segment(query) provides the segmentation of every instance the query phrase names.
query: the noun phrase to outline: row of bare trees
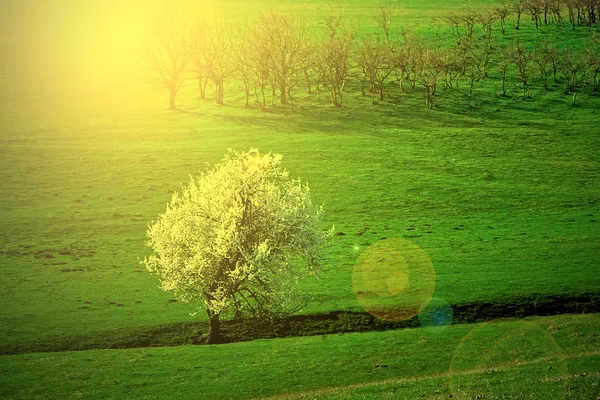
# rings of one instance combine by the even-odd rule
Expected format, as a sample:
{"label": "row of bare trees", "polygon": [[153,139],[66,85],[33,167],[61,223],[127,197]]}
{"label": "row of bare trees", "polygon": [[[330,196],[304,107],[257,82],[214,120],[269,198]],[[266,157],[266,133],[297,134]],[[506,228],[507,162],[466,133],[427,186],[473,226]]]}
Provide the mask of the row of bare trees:
{"label": "row of bare trees", "polygon": [[600,0],[499,0],[495,6],[490,7],[475,11],[470,9],[461,10],[449,14],[445,19],[450,26],[458,44],[465,42],[470,43],[473,39],[475,25],[480,25],[485,37],[491,37],[493,24],[497,21],[500,26],[502,35],[506,33],[508,19],[514,16],[515,20],[514,29],[520,30],[522,17],[529,15],[537,28],[551,23],[560,24],[566,22],[565,15],[569,22],[574,28],[580,25],[585,25],[589,27],[593,24],[598,22],[600,17]]}
{"label": "row of bare trees", "polygon": [[521,20],[523,15],[529,15],[537,28],[544,24],[556,23],[560,24],[564,22],[566,13],[569,23],[574,27],[585,24],[589,27],[593,24],[597,22],[600,15],[600,0],[500,0],[498,5],[488,11],[497,14],[501,21],[503,34],[506,27],[506,18],[511,15],[515,15],[516,19],[515,28],[520,29]]}
{"label": "row of bare trees", "polygon": [[579,93],[590,85],[595,93],[600,91],[600,42],[593,35],[583,49],[562,48],[550,40],[528,44],[518,36],[507,45],[501,45],[496,42],[485,39],[475,43],[470,42],[457,44],[453,49],[445,49],[440,46],[413,46],[413,48],[421,48],[420,52],[423,56],[420,60],[421,67],[417,76],[417,80],[425,90],[426,103],[430,109],[436,105],[435,99],[437,82],[443,79],[443,89],[452,88],[454,84],[466,84],[468,97],[472,97],[475,85],[479,82],[485,81],[493,72],[501,83],[501,94],[507,97],[507,90],[511,82],[518,82],[522,89],[522,98],[530,98],[533,88],[537,86],[549,91],[555,86],[561,86],[565,94],[573,94],[573,105]]}
{"label": "row of bare trees", "polygon": [[[434,108],[441,97],[439,93],[459,85],[466,87],[468,96],[472,96],[477,83],[486,79],[491,71],[497,72],[502,81],[502,94],[507,95],[507,84],[516,78],[523,89],[523,97],[530,96],[534,81],[540,82],[544,89],[550,89],[550,75],[554,84],[562,83],[566,93],[574,93],[573,102],[581,90],[590,85],[598,91],[599,46],[592,40],[584,51],[562,50],[548,41],[533,45],[516,40],[509,46],[501,47],[493,34],[496,25],[505,33],[506,18],[518,4],[544,3],[557,19],[565,4],[592,4],[595,11],[599,0],[501,0],[498,8],[475,12],[467,10],[451,14],[446,19],[456,40],[452,47],[444,46],[443,40],[433,43],[411,32],[403,32],[394,39],[390,33],[394,11],[388,7],[380,7],[375,20],[381,31],[379,35],[359,35],[357,28],[346,20],[340,12],[333,12],[323,20],[324,31],[319,35],[309,34],[304,19],[290,11],[271,11],[260,15],[256,21],[233,27],[221,21],[198,21],[193,26],[187,25],[174,15],[157,30],[157,43],[147,48],[145,55],[160,85],[169,89],[169,107],[175,108],[175,98],[183,83],[190,79],[197,81],[200,98],[207,98],[207,87],[214,87],[214,99],[219,104],[223,104],[225,81],[232,80],[243,83],[245,106],[255,105],[263,110],[276,102],[291,105],[293,111],[298,90],[319,95],[326,93],[334,106],[340,107],[349,84],[357,86],[363,96],[371,96],[374,102],[385,99],[393,86],[402,92],[421,86],[427,107]],[[595,12],[585,7],[586,18],[590,18]]]}
{"label": "row of bare trees", "polygon": [[[503,69],[506,64],[512,64],[516,67],[523,90],[523,98],[530,96],[532,85],[531,81],[532,77],[536,77],[540,85],[546,90],[550,89],[551,81],[556,85],[561,84],[565,93],[573,95],[572,105],[574,104],[579,93],[589,85],[596,92],[600,90],[600,52],[597,44],[592,40],[586,48],[580,51],[576,51],[572,49],[562,49],[547,41],[541,43],[532,50],[527,50],[523,43],[517,41],[509,48],[500,53],[504,56],[500,63],[504,83],[507,72]],[[506,89],[503,83],[503,94],[506,95]]]}
{"label": "row of bare trees", "polygon": [[287,104],[293,97],[293,91],[299,82],[299,78],[303,74],[308,78],[308,66],[307,61],[311,55],[310,42],[307,37],[305,24],[294,13],[274,12],[261,14],[255,24],[232,27],[221,21],[208,22],[201,20],[192,26],[183,23],[181,18],[174,14],[157,29],[156,36],[157,40],[146,48],[144,55],[150,67],[157,76],[157,83],[169,90],[170,96],[169,107],[175,108],[175,97],[184,82],[193,78],[197,79],[200,98],[206,98],[206,91],[209,81],[214,88],[216,102],[221,105],[224,100],[224,82],[235,77],[244,83],[246,106],[253,95],[256,99],[256,103],[262,108],[266,107],[268,90],[273,98],[279,92],[280,103]]}

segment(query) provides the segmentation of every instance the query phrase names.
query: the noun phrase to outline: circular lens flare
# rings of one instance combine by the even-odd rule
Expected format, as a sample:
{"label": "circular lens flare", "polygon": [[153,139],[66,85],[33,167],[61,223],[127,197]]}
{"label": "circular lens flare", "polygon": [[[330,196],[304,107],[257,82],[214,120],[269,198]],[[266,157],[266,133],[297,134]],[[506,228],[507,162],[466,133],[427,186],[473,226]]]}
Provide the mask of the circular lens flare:
{"label": "circular lens flare", "polygon": [[419,311],[418,319],[421,325],[426,328],[433,327],[446,327],[452,324],[453,320],[453,308],[443,299],[435,297],[430,300],[428,304]]}
{"label": "circular lens flare", "polygon": [[[479,324],[460,341],[451,359],[449,375],[449,386],[452,393],[459,398],[524,398],[523,388],[532,388],[535,392],[535,398],[546,399],[566,398],[566,381],[563,377],[568,376],[568,368],[563,351],[552,335],[534,321],[520,320],[501,320]],[[495,380],[489,378],[495,375],[504,377]],[[508,380],[511,384],[507,385]]]}
{"label": "circular lens flare", "polygon": [[386,287],[389,295],[395,295],[399,294],[403,292],[408,288],[410,284],[409,279],[407,274],[403,272],[392,272],[386,279]]}
{"label": "circular lens flare", "polygon": [[371,245],[361,252],[354,267],[352,278],[353,289],[355,297],[363,309],[377,318],[388,321],[397,322],[414,317],[431,300],[435,287],[435,272],[431,261],[425,252],[417,245],[407,240],[397,238],[381,240]]}

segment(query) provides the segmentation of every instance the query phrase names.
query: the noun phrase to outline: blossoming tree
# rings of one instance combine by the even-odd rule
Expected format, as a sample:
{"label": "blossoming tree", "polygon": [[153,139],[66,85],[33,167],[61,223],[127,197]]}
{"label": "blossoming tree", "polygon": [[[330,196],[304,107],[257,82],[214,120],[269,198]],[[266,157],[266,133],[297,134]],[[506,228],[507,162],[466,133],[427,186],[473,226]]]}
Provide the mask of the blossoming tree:
{"label": "blossoming tree", "polygon": [[165,212],[149,226],[147,245],[153,249],[153,254],[142,261],[149,271],[160,276],[162,290],[172,291],[183,301],[199,303],[199,307],[207,312],[209,323],[208,343],[217,343],[222,340],[220,333],[220,316],[231,315],[274,313],[278,314],[298,311],[307,302],[307,296],[298,292],[297,285],[300,278],[318,273],[321,248],[333,231],[320,230],[322,207],[316,207],[311,203],[309,188],[298,180],[290,179],[287,171],[280,168],[281,155],[261,154],[255,149],[245,153],[230,151],[218,165],[197,177],[192,177],[182,194],[175,193]]}

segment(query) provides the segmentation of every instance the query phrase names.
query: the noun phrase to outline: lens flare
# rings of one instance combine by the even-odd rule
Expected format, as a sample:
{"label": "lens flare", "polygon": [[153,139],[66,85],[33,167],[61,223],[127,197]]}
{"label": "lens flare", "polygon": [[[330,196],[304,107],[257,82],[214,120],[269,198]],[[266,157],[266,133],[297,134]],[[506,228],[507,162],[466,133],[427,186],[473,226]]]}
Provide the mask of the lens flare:
{"label": "lens flare", "polygon": [[422,308],[430,302],[435,288],[435,272],[431,261],[425,252],[417,245],[407,240],[396,238],[378,241],[362,251],[354,267],[352,278],[353,289],[355,297],[363,309],[377,318],[388,321],[397,322],[411,318],[417,315]]}
{"label": "lens flare", "polygon": [[[568,372],[565,356],[560,346],[548,332],[534,322],[522,320],[512,320],[510,321],[494,321],[482,324],[470,331],[459,343],[450,361],[449,381],[450,391],[458,398],[521,398],[523,387],[535,388],[535,398],[546,399],[566,398],[566,382],[563,378]],[[495,375],[502,378],[488,381],[486,375]],[[493,385],[493,381],[505,381],[511,384]]]}
{"label": "lens flare", "polygon": [[426,306],[422,308],[419,312],[418,318],[421,325],[426,328],[433,327],[446,327],[452,324],[453,320],[453,309],[444,299],[433,297]]}

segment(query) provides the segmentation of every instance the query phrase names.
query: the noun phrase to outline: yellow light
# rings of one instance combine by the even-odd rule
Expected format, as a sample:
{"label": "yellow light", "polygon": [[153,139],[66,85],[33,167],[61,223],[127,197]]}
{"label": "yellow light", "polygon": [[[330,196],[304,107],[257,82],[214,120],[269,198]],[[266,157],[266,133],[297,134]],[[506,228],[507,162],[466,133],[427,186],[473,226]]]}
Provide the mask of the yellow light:
{"label": "yellow light", "polygon": [[420,310],[427,306],[432,297],[435,287],[435,272],[431,261],[425,252],[417,245],[407,240],[397,238],[378,241],[362,251],[353,269],[352,281],[354,294],[360,305],[370,314],[381,319],[396,322],[412,318],[418,314]]}

